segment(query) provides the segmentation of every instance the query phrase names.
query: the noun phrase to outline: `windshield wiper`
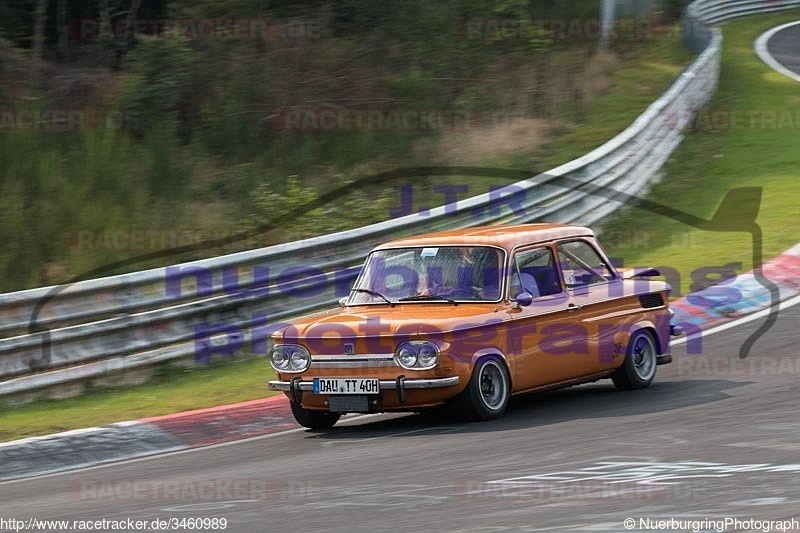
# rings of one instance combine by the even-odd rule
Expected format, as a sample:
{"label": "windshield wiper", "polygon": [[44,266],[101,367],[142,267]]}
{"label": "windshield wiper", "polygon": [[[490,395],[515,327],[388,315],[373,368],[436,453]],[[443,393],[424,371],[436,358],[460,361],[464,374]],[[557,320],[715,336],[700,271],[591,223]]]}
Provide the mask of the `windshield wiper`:
{"label": "windshield wiper", "polygon": [[427,301],[431,300],[440,301],[446,301],[452,304],[456,304],[455,300],[442,296],[436,295],[426,294],[424,295],[415,295],[399,298],[398,301]]}
{"label": "windshield wiper", "polygon": [[360,288],[352,288],[351,290],[354,292],[364,293],[372,296],[377,297],[383,300],[390,305],[394,305],[394,302],[391,301],[386,297],[382,294],[368,289]]}

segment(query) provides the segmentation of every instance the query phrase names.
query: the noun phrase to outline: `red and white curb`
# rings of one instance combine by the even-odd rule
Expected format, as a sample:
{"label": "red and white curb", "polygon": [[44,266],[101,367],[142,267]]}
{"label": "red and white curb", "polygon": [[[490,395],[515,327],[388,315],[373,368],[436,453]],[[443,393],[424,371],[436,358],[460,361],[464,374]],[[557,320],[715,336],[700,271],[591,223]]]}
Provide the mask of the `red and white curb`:
{"label": "red and white curb", "polygon": [[288,403],[283,395],[235,404],[107,425],[0,443],[0,481],[49,474],[137,458],[258,437],[298,427],[291,414]]}
{"label": "red and white curb", "polygon": [[[761,283],[752,270],[730,280],[690,294],[669,304],[675,312],[677,321],[687,326],[695,326],[702,329],[706,329],[767,309],[774,304],[771,291]],[[778,287],[781,302],[800,294],[800,243],[780,255],[762,264],[761,276]]]}

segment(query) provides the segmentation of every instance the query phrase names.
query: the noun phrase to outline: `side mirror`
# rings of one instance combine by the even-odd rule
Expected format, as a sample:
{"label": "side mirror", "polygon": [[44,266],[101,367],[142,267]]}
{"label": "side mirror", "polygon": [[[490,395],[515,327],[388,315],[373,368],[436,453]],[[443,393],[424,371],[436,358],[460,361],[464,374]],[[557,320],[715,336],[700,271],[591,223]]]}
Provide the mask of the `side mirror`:
{"label": "side mirror", "polygon": [[339,306],[343,308],[346,307],[346,304],[348,300],[348,297],[343,297],[338,300],[338,302]]}
{"label": "side mirror", "polygon": [[531,305],[533,301],[533,295],[527,291],[523,291],[517,295],[514,299],[516,303],[523,307],[526,307]]}

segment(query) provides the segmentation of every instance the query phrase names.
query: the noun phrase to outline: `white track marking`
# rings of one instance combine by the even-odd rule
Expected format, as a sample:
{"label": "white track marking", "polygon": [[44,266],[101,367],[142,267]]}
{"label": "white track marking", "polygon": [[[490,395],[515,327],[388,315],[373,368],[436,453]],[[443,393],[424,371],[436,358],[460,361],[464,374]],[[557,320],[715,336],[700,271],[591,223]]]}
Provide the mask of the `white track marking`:
{"label": "white track marking", "polygon": [[797,73],[787,68],[782,64],[776,60],[768,50],[768,41],[778,32],[789,27],[800,24],[800,20],[775,27],[767,31],[757,38],[754,45],[755,51],[761,60],[774,70],[796,81],[800,82],[800,74]]}

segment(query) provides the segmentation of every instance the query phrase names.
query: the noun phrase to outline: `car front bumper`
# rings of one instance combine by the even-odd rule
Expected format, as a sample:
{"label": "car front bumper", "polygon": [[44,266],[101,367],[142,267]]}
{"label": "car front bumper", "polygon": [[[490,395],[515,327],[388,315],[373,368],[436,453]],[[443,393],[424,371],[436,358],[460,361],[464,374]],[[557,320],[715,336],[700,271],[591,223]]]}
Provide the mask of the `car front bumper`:
{"label": "car front bumper", "polygon": [[[393,380],[379,380],[380,391],[395,391],[398,403],[406,404],[406,390],[426,390],[453,387],[459,384],[460,380],[459,376],[453,376],[441,378],[405,378],[405,376],[400,376]],[[275,391],[288,392],[291,400],[297,404],[301,404],[301,392],[313,392],[313,380],[303,380],[298,377],[290,381],[268,381],[268,389]]]}
{"label": "car front bumper", "polygon": [[[429,379],[409,379],[401,377],[394,380],[380,380],[380,390],[417,389],[430,389],[450,387],[457,385],[460,380],[458,376]],[[313,391],[313,381],[293,380],[291,381],[269,381],[268,386],[269,390],[289,392],[294,388],[299,391]]]}

